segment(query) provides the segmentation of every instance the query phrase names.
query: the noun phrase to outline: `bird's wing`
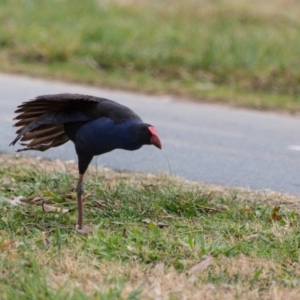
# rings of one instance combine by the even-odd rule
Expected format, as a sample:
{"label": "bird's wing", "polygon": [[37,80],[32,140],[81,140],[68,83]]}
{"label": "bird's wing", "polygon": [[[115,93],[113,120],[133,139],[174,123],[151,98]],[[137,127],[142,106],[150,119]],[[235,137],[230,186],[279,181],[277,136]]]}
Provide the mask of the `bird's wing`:
{"label": "bird's wing", "polygon": [[11,145],[14,145],[19,139],[23,142],[30,141],[32,142],[22,143],[20,144],[26,147],[17,151],[30,150],[35,150],[44,151],[52,147],[56,147],[63,144],[69,140],[64,130],[63,123],[86,121],[96,118],[97,117],[88,111],[92,111],[95,106],[105,99],[92,96],[76,94],[56,94],[50,95],[39,96],[32,100],[22,103],[15,112],[17,114],[15,126],[20,128],[16,131],[17,137],[12,141]]}

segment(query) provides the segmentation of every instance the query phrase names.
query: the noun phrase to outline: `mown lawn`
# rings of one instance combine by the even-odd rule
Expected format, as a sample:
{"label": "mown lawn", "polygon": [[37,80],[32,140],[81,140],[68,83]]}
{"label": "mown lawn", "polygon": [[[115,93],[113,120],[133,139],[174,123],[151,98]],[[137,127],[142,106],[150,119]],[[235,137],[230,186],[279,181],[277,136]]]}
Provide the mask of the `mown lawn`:
{"label": "mown lawn", "polygon": [[129,0],[54,0],[50,1],[38,0],[1,0],[0,5],[0,70],[8,72],[20,72],[37,76],[90,83],[95,85],[157,93],[168,93],[201,101],[211,101],[264,109],[277,109],[295,112],[300,110],[300,62],[299,58],[300,48],[299,30],[300,26],[300,1],[270,0],[265,1],[229,0],[212,1],[208,0],[163,1]]}
{"label": "mown lawn", "polygon": [[85,210],[87,223],[95,225],[93,233],[87,236],[80,235],[73,230],[76,222],[76,165],[70,162],[47,161],[16,156],[0,155],[0,162],[0,281],[1,299],[239,299],[298,299],[300,291],[299,251],[300,241],[299,200],[295,197],[268,192],[264,193],[204,186],[161,175],[116,173],[108,170],[90,168],[86,181],[86,199]]}

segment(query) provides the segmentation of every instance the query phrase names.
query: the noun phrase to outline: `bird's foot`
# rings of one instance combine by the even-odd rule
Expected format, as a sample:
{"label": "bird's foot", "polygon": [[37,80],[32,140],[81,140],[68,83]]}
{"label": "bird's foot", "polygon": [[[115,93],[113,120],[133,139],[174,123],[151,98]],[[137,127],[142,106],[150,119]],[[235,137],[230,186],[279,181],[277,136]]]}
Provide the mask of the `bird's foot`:
{"label": "bird's foot", "polygon": [[77,224],[75,227],[76,232],[80,234],[85,235],[89,234],[93,232],[94,227],[95,226],[91,225],[82,226],[81,230]]}

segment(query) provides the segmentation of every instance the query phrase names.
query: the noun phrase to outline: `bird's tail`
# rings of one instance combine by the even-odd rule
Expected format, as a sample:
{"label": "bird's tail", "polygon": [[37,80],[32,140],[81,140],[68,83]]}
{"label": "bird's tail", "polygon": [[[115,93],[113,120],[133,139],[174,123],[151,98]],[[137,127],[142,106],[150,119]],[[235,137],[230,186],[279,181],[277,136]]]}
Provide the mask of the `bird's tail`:
{"label": "bird's tail", "polygon": [[21,127],[17,132],[17,137],[12,141],[10,145],[15,145],[18,140],[26,143],[19,143],[26,148],[23,148],[16,151],[34,150],[44,151],[52,147],[56,147],[63,144],[69,140],[64,130],[63,124],[57,124],[55,116],[55,113],[45,113],[38,117],[38,112],[32,113],[22,113],[14,119],[20,120],[14,125],[17,127]]}
{"label": "bird's tail", "polygon": [[16,131],[17,136],[10,145],[14,145],[17,141],[26,142],[20,144],[26,147],[17,151],[34,150],[44,151],[52,147],[56,147],[63,144],[69,140],[69,139],[65,132],[63,124],[70,122],[88,121],[89,119],[81,110],[87,106],[90,107],[99,103],[103,99],[95,97],[77,94],[55,94],[53,95],[47,95],[39,96],[32,100],[27,101],[18,106],[18,109],[14,112],[18,114],[15,120],[17,120],[15,126],[20,128]]}

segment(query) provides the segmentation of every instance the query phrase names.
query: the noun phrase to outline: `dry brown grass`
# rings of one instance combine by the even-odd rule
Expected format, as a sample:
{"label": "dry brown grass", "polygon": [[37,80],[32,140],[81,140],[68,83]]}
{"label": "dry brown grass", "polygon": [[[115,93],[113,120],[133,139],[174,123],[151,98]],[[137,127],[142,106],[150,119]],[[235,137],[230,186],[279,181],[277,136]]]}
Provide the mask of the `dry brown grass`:
{"label": "dry brown grass", "polygon": [[[291,20],[295,18],[297,21],[300,11],[300,2],[296,0],[267,0],[263,1],[257,0],[250,1],[246,0],[221,0],[217,1],[205,0],[196,0],[176,1],[176,5],[174,5],[174,1],[170,0],[158,1],[151,1],[151,3],[146,0],[106,0],[106,6],[110,3],[121,5],[119,6],[135,7],[143,5],[146,6],[152,5],[161,10],[176,9],[179,11],[184,7],[189,7],[192,9],[196,9],[199,16],[208,17],[217,16],[223,9],[230,9],[234,12],[243,9],[250,14],[268,17],[284,16]],[[103,6],[103,0],[98,2]]]}
{"label": "dry brown grass", "polygon": [[[134,290],[138,287],[142,287],[141,299],[229,299],[241,299],[245,300],[260,299],[284,299],[295,300],[299,298],[300,288],[292,289],[279,287],[275,284],[271,286],[266,286],[266,291],[262,291],[248,284],[243,284],[243,278],[251,277],[259,269],[263,270],[259,280],[269,282],[270,274],[280,276],[281,271],[281,267],[277,264],[261,259],[254,259],[243,256],[236,258],[228,258],[224,257],[214,261],[210,268],[214,276],[221,276],[224,272],[233,278],[240,278],[240,282],[229,286],[223,285],[219,286],[212,284],[205,284],[201,283],[201,273],[195,276],[177,272],[175,269],[171,268],[166,269],[162,263],[148,267],[142,266],[134,262],[126,263],[119,263],[97,260],[93,256],[81,255],[75,250],[66,250],[49,260],[42,251],[36,249],[37,264],[41,265],[48,266],[49,270],[47,279],[50,286],[57,289],[64,285],[71,294],[75,289],[79,289],[89,295],[93,295],[95,292],[117,288],[114,278],[127,278],[121,295],[125,298]],[[203,270],[204,275],[209,271]],[[10,255],[13,256],[11,248]],[[298,270],[298,276],[300,276],[299,268]],[[300,266],[294,266],[295,269]]]}

